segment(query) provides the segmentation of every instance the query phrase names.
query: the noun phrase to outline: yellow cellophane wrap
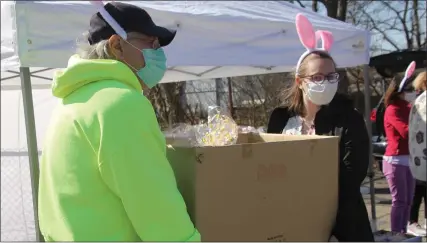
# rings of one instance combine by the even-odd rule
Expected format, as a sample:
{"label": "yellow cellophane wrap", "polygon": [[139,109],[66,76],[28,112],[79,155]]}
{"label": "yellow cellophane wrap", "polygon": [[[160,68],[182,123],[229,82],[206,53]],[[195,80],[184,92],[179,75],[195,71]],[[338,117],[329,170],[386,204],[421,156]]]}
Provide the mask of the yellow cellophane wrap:
{"label": "yellow cellophane wrap", "polygon": [[193,126],[185,124],[180,124],[165,133],[166,136],[183,138],[188,139],[191,145],[200,147],[207,146],[223,146],[235,144],[237,141],[239,130],[239,128],[235,121],[218,107],[216,106],[208,106],[208,119],[207,123],[202,124]]}

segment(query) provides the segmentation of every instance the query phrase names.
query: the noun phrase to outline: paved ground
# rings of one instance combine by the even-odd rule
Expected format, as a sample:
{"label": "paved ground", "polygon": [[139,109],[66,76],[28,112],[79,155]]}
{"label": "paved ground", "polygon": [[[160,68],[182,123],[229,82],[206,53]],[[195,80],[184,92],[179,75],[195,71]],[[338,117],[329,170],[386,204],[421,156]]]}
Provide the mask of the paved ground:
{"label": "paved ground", "polygon": [[[377,171],[375,177],[375,191],[376,191],[375,195],[377,223],[378,230],[390,230],[390,219],[391,199],[391,195],[390,195],[387,183],[380,171]],[[370,194],[364,195],[365,201],[370,217],[371,217],[371,205]],[[419,217],[419,222],[424,222],[424,204],[422,204],[420,208]],[[367,179],[364,185],[369,187],[369,182]],[[426,237],[422,240],[426,241]]]}

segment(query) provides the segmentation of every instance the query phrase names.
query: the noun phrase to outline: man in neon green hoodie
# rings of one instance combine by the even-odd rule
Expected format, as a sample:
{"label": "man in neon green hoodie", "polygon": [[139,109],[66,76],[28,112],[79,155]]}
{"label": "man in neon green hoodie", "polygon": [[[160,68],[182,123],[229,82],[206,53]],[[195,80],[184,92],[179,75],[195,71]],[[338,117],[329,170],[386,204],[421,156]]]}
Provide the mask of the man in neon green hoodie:
{"label": "man in neon green hoodie", "polygon": [[166,59],[161,46],[166,46],[174,39],[175,32],[155,25],[148,14],[144,10],[133,5],[115,2],[109,3],[91,19],[88,39],[89,45],[80,50],[80,54],[71,57],[65,70],[57,73],[53,79],[52,94],[60,99],[60,103],[54,112],[46,136],[40,167],[39,202],[39,221],[41,231],[46,241],[200,241],[200,235],[193,225],[187,212],[185,203],[177,188],[174,174],[166,157],[166,146],[164,137],[158,125],[154,111],[148,99],[141,94],[144,87],[151,88],[160,81],[166,70]]}

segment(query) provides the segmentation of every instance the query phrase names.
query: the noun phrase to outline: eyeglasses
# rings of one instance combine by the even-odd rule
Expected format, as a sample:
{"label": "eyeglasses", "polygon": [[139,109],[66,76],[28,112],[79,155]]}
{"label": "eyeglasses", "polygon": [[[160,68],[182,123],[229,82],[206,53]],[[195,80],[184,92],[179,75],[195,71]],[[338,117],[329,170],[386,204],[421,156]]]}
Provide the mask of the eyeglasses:
{"label": "eyeglasses", "polygon": [[141,37],[130,37],[132,38],[128,38],[128,40],[133,39],[134,39],[138,40],[142,42],[148,46],[153,49],[157,49],[161,47],[159,42],[157,38]]}
{"label": "eyeglasses", "polygon": [[311,82],[313,82],[317,84],[323,84],[325,81],[326,80],[330,83],[334,83],[339,81],[339,77],[340,77],[339,73],[333,72],[335,73],[330,73],[326,75],[320,74],[309,75],[307,76],[301,77],[299,78],[307,79]]}

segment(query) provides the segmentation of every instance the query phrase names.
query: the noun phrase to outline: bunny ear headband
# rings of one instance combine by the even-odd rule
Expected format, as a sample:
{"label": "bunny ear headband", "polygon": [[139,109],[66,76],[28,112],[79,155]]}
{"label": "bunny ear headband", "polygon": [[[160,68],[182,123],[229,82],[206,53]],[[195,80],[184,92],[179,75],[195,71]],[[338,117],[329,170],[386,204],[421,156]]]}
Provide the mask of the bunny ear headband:
{"label": "bunny ear headband", "polygon": [[127,39],[127,34],[124,30],[116,21],[107,11],[105,8],[105,5],[102,0],[96,0],[94,1],[90,1],[91,4],[98,8],[98,11],[104,19],[112,28],[115,32],[125,40]]}
{"label": "bunny ear headband", "polygon": [[[315,32],[313,27],[310,21],[302,14],[298,13],[296,17],[296,29],[300,40],[302,44],[306,49],[306,50],[301,56],[298,61],[296,68],[297,75],[300,66],[303,59],[310,54],[315,51],[322,51],[328,53],[331,48],[334,41],[332,33],[328,31],[319,30]],[[320,38],[322,42],[322,46],[319,48],[317,47],[317,43]]]}
{"label": "bunny ear headband", "polygon": [[406,81],[412,76],[416,68],[416,62],[414,61],[412,61],[407,68],[405,72],[405,75],[400,84],[398,90],[398,92],[401,92],[405,86]]}

